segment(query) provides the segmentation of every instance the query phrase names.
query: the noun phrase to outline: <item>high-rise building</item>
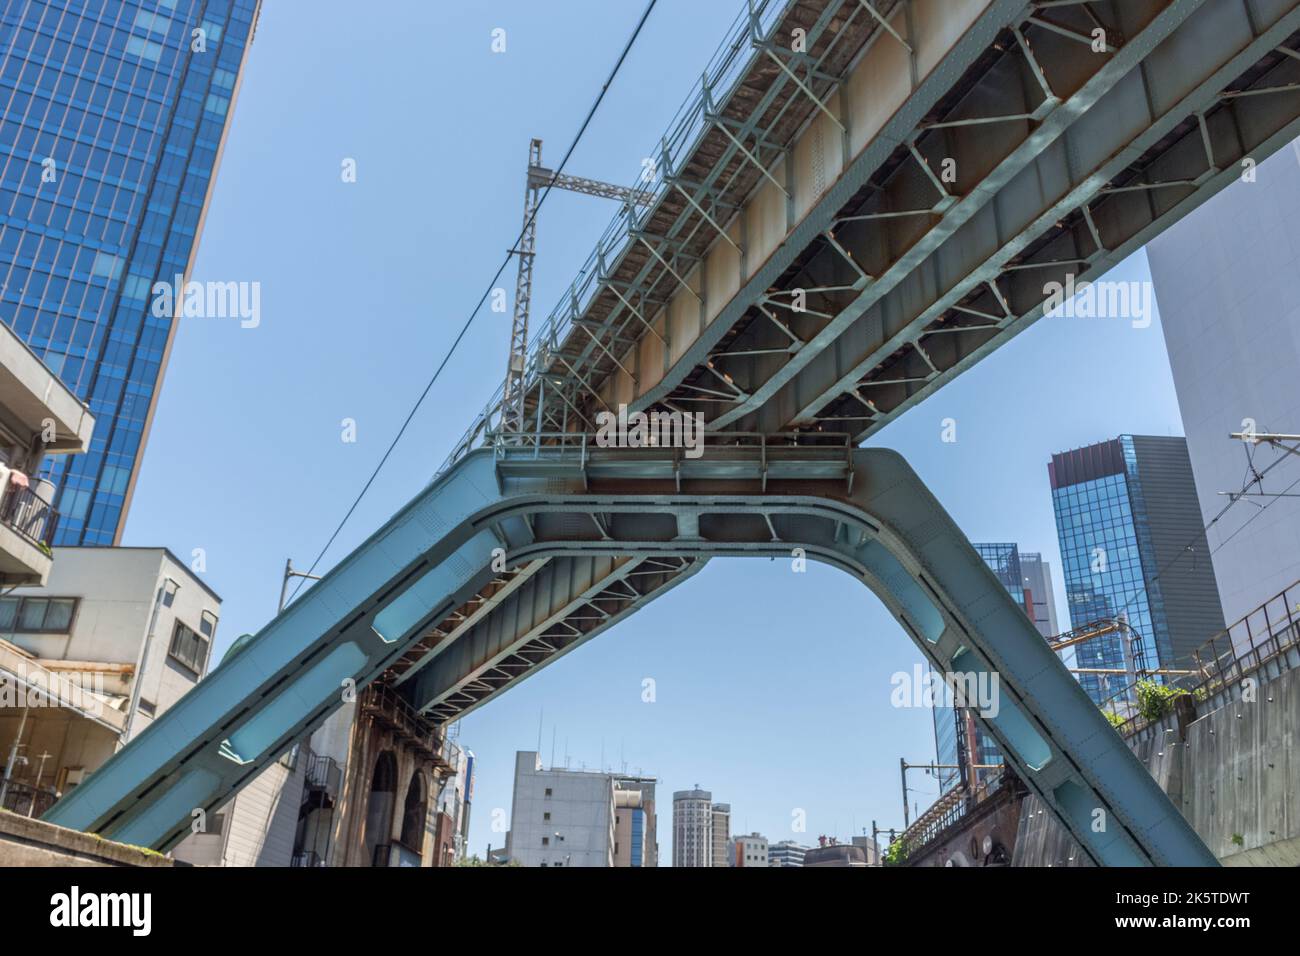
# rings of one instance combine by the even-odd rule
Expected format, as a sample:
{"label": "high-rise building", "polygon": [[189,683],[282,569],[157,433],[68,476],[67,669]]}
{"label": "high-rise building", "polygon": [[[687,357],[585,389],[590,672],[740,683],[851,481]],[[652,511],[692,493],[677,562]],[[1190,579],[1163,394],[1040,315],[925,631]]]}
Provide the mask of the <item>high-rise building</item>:
{"label": "high-rise building", "polygon": [[1020,551],[1019,557],[1025,606],[1040,633],[1046,638],[1052,638],[1061,633],[1058,624],[1050,565],[1040,554]]}
{"label": "high-rise building", "polygon": [[786,840],[770,844],[768,848],[768,859],[770,867],[802,867],[804,855],[809,848],[790,840]]}
{"label": "high-rise building", "polygon": [[[959,784],[964,775],[960,767],[976,766],[975,780],[982,780],[991,772],[985,768],[1002,764],[1002,755],[996,742],[984,732],[966,709],[948,706],[945,702],[936,700],[933,712],[940,793],[945,793]],[[1025,566],[1018,546],[1013,543],[974,543],[974,547],[1012,598],[1033,618],[1035,605],[1038,599],[1026,584]],[[1047,567],[1039,555],[1033,555],[1037,560],[1031,567],[1034,582],[1042,586],[1038,577]],[[974,746],[968,751],[967,740],[974,740]],[[1050,603],[1051,597],[1049,591],[1043,598]]]}
{"label": "high-rise building", "polygon": [[715,867],[726,867],[730,865],[730,823],[731,809],[729,804],[721,803],[714,803],[711,808],[710,828],[711,836],[711,865]]}
{"label": "high-rise building", "polygon": [[1300,308],[1295,278],[1300,272],[1300,142],[1259,164],[1252,179],[1235,182],[1153,240],[1146,248],[1204,525],[1210,523],[1229,502],[1224,493],[1240,492],[1249,476],[1248,465],[1260,472],[1271,468],[1261,485],[1246,489],[1252,494],[1225,512],[1206,533],[1224,613],[1229,622],[1239,620],[1300,579],[1300,498],[1279,496],[1300,479],[1300,458],[1266,445],[1244,445],[1228,436],[1239,432],[1300,434],[1300,391],[1295,382],[1300,363]]}
{"label": "high-rise building", "polygon": [[696,788],[691,790],[675,791],[673,797],[673,867],[711,867],[713,863],[713,805],[711,792]]}
{"label": "high-rise building", "polygon": [[1191,653],[1224,626],[1186,444],[1182,437],[1126,436],[1053,456],[1049,470],[1071,625],[1075,629],[1096,620],[1125,618],[1133,636],[1131,661],[1123,638],[1117,633],[1075,646],[1078,666],[1082,685],[1098,703],[1121,691],[1130,667],[1177,667],[1189,661]]}
{"label": "high-rise building", "polygon": [[159,308],[155,285],[187,282],[261,0],[47,0],[0,6],[0,317],[90,409],[97,422],[87,453],[48,461],[46,475],[56,488],[55,508],[61,514],[55,542],[66,545],[109,545],[119,541],[174,333],[180,296],[171,296],[170,308]]}

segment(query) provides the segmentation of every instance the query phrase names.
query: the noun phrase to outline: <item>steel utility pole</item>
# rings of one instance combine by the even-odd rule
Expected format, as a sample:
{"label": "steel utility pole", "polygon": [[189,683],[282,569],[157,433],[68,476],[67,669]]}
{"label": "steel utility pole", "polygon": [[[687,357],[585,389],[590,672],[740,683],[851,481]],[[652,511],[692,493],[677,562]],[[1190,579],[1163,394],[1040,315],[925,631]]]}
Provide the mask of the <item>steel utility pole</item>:
{"label": "steel utility pole", "polygon": [[291,578],[297,577],[315,581],[320,580],[322,576],[308,573],[294,569],[292,566],[291,557],[286,562],[282,583],[282,588],[278,608],[278,612],[282,612],[285,607],[287,599],[287,587]]}
{"label": "steel utility pole", "polygon": [[521,433],[525,430],[524,415],[528,333],[536,242],[536,221],[543,190],[554,188],[620,201],[629,205],[646,205],[651,198],[648,192],[555,172],[541,165],[542,139],[534,138],[530,142],[525,194],[523,228],[517,248],[510,250],[519,260],[508,366],[503,392],[500,428],[507,433]]}

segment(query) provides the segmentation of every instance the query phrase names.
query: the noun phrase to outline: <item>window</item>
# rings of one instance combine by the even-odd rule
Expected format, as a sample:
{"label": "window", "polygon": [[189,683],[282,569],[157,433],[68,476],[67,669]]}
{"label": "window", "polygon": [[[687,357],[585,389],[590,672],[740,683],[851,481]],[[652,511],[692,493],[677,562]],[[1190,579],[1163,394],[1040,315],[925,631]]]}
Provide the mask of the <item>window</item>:
{"label": "window", "polygon": [[91,271],[92,275],[115,280],[120,276],[123,262],[120,258],[114,255],[102,252],[96,252]]}
{"label": "window", "polygon": [[161,44],[136,36],[131,36],[127,38],[126,51],[130,55],[155,62],[159,61],[163,48]]}
{"label": "window", "polygon": [[156,707],[155,703],[144,698],[140,698],[138,705],[138,711],[146,716],[153,717],[156,713]]}
{"label": "window", "polygon": [[171,657],[196,674],[202,673],[208,654],[209,642],[207,638],[191,629],[178,620],[175,626],[168,653]]}
{"label": "window", "polygon": [[552,795],[552,788],[546,788],[544,796],[549,799]]}
{"label": "window", "polygon": [[549,822],[551,819],[551,812],[544,812],[543,819],[544,817],[544,822]]}
{"label": "window", "polygon": [[48,633],[69,634],[78,599],[68,598],[5,597],[0,599],[0,631],[24,633]]}
{"label": "window", "polygon": [[542,840],[542,846],[549,846],[549,837],[543,837]]}

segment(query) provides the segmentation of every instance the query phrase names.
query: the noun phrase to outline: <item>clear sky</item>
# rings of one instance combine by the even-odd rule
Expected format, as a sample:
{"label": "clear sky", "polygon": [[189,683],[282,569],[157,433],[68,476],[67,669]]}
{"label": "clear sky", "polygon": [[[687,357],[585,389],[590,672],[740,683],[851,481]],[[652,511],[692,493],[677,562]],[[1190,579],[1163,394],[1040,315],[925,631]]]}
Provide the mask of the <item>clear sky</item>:
{"label": "clear sky", "polygon": [[[231,319],[187,319],[176,338],[123,543],[167,546],[187,560],[201,548],[204,580],[225,598],[216,653],[274,616],[285,557],[304,568],[316,555],[375,465],[519,230],[529,138],[545,139],[544,161],[557,164],[643,7],[639,2],[490,0],[470,5],[390,0],[359,13],[352,1],[314,0],[311,6],[268,0],[262,14],[203,235],[194,279],[261,283],[261,324],[250,329]],[[623,767],[659,777],[661,863],[671,859],[671,791],[699,784],[733,807],[733,830],[801,840],[902,824],[898,762],[934,759],[930,712],[890,706],[891,675],[923,660],[876,598],[846,574],[817,565],[793,575],[788,561],[716,561],[660,601],[464,720],[459,737],[479,758],[470,847],[476,853],[505,841],[492,827],[494,809],[509,814],[514,751],[542,746],[543,761],[576,767]],[[1159,321],[1142,330],[1118,319],[1046,319],[881,433],[877,442],[902,451],[973,541],[1015,541],[1053,562],[1062,628],[1067,624],[1046,467],[1051,453],[1129,433],[1182,434]],[[662,0],[567,171],[630,184],[739,8],[735,1]],[[478,322],[323,565],[331,566],[422,488],[504,375],[509,317],[487,311]],[[534,314],[550,312],[614,210],[599,199],[553,192],[540,218]],[[1118,268],[1112,278],[1147,279],[1144,254]],[[937,788],[917,774],[914,800],[926,806]],[[491,30],[506,29],[506,53],[491,53]],[[957,442],[940,441],[945,418],[957,420]],[[642,680],[656,680],[656,702],[642,702]],[[357,183],[342,182],[344,160],[356,160]],[[357,441],[343,442],[343,419],[355,420]],[[807,831],[791,832],[795,811],[806,813]]]}

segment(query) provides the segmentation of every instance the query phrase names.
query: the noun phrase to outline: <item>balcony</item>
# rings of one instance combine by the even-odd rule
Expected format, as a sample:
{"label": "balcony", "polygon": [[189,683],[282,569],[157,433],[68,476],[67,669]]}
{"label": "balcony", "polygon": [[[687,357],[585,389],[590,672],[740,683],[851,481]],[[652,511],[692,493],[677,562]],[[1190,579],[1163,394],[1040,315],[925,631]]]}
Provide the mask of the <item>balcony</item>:
{"label": "balcony", "polygon": [[324,866],[324,861],[319,854],[313,851],[302,851],[294,854],[291,860],[291,868],[318,868]]}
{"label": "balcony", "polygon": [[42,585],[46,582],[52,562],[51,543],[58,524],[58,515],[47,497],[49,484],[41,481],[36,489],[10,484],[0,492],[0,585],[8,586],[25,585]]}
{"label": "balcony", "polygon": [[341,768],[333,758],[308,752],[304,777],[304,803],[315,797],[322,805],[327,803],[331,805],[337,798],[341,784]]}

